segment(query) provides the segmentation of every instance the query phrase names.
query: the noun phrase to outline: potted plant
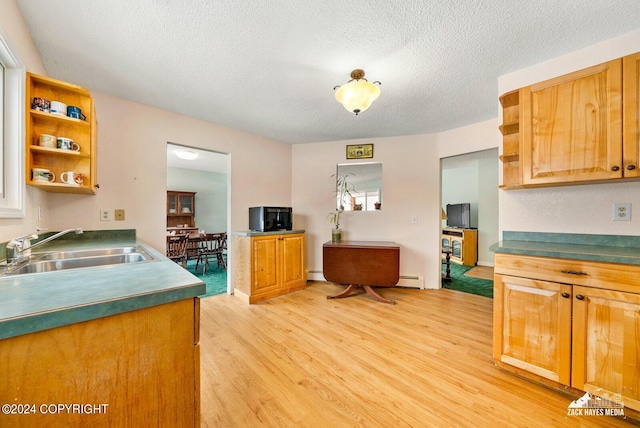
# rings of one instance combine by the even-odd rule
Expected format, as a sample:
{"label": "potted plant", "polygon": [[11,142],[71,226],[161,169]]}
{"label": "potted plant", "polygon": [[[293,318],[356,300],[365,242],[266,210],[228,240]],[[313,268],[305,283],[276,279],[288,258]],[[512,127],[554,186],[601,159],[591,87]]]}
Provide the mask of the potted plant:
{"label": "potted plant", "polygon": [[347,177],[352,174],[347,174],[343,176],[336,176],[336,199],[340,205],[336,207],[335,212],[329,213],[328,220],[336,226],[332,230],[332,242],[341,242],[342,231],[340,227],[340,218],[344,208],[345,198],[352,196],[351,192],[354,188],[353,184],[348,182]]}

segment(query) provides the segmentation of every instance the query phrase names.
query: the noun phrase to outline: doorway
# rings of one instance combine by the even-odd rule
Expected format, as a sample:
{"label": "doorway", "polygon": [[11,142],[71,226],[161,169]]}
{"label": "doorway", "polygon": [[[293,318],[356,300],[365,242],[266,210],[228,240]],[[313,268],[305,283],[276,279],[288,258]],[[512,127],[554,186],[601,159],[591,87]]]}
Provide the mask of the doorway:
{"label": "doorway", "polygon": [[[193,212],[192,223],[183,225],[200,235],[225,233],[228,238],[230,218],[230,154],[190,147],[168,142],[167,147],[167,191],[193,194]],[[224,257],[225,263],[211,262],[205,270],[199,262],[196,270],[196,256],[187,261],[187,268],[207,284],[207,293],[204,297],[225,292],[229,293],[229,284],[226,265],[226,253]],[[176,215],[183,214],[175,212],[176,208],[167,206],[167,216],[168,222]]]}
{"label": "doorway", "polygon": [[[489,250],[490,246],[499,240],[498,209],[499,204],[498,197],[499,172],[498,155],[498,148],[480,151],[441,159],[441,198],[443,217],[441,229],[447,229],[450,224],[455,228],[460,226],[456,224],[456,219],[445,219],[446,215],[447,205],[455,206],[463,204],[469,204],[470,210],[468,217],[469,227],[473,229],[471,236],[477,236],[477,251],[473,254],[474,260],[468,263],[451,265],[459,271],[463,282],[469,277],[465,274],[477,265],[477,273],[469,272],[472,279],[477,274],[481,280],[493,266],[493,253]],[[465,288],[461,286],[460,292]]]}

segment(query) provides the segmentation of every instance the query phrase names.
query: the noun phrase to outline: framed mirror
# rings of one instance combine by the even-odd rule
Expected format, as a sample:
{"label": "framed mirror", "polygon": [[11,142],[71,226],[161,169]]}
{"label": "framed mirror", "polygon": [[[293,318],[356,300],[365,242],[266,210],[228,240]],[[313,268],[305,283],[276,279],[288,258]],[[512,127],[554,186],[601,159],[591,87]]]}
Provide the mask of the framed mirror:
{"label": "framed mirror", "polygon": [[[349,192],[344,197],[342,204],[344,207],[344,211],[373,211],[382,209],[382,163],[368,162],[370,163],[350,163],[337,165],[336,184],[338,189],[343,179]],[[339,195],[336,202],[336,206],[339,210],[341,203]]]}

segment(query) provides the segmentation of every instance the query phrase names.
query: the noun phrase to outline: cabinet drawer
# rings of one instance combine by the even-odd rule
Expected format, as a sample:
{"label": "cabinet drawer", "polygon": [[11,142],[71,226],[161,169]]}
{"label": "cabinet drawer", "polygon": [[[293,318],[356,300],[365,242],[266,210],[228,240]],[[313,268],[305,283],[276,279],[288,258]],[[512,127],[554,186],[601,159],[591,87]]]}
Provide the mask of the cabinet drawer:
{"label": "cabinet drawer", "polygon": [[499,274],[538,279],[563,283],[631,292],[640,293],[640,266],[569,259],[554,259],[546,257],[516,255],[512,254],[495,253],[495,273]]}

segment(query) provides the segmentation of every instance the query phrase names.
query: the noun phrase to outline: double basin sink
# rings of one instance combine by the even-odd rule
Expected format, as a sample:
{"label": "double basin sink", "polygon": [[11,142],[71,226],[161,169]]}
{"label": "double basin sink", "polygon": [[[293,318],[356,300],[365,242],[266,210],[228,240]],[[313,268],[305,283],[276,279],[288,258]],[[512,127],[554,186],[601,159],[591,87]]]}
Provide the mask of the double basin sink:
{"label": "double basin sink", "polygon": [[10,267],[5,271],[5,275],[18,275],[50,272],[64,270],[82,268],[115,265],[126,263],[136,263],[148,261],[157,260],[156,258],[139,245],[122,247],[101,249],[93,249],[51,252],[31,255],[28,261],[15,267]]}

